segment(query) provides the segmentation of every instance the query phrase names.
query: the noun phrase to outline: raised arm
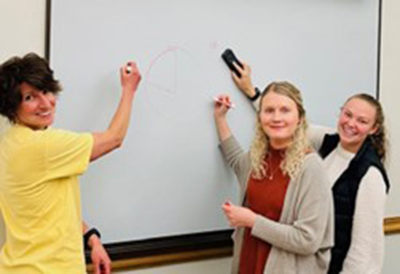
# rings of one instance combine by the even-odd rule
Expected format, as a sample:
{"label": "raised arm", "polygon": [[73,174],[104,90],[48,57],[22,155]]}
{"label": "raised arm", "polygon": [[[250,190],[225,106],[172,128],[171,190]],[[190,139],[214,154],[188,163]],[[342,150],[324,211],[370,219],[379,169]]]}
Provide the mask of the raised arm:
{"label": "raised arm", "polygon": [[120,74],[122,90],[121,98],[119,104],[107,130],[101,132],[93,133],[94,142],[90,160],[93,161],[117,148],[121,146],[126,135],[129,124],[133,100],[135,96],[137,88],[141,79],[141,76],[135,62],[129,62],[128,64],[120,68]]}
{"label": "raised arm", "polygon": [[214,116],[218,134],[220,142],[220,148],[225,159],[228,164],[232,169],[238,178],[239,186],[244,189],[247,181],[248,173],[250,169],[248,155],[249,154],[244,152],[232,134],[227,121],[226,116],[229,109],[232,105],[230,101],[229,96],[223,95],[218,97],[219,100],[215,103],[214,110]]}
{"label": "raised arm", "polygon": [[226,140],[231,136],[231,132],[226,118],[226,115],[231,106],[231,104],[229,96],[225,95],[220,95],[219,97],[218,95],[218,100],[214,105],[214,116],[218,134],[220,142],[224,142]]}
{"label": "raised arm", "polygon": [[333,128],[321,126],[320,125],[310,124],[307,130],[307,139],[308,139],[311,146],[315,151],[319,151],[322,145],[325,135],[329,134],[333,134],[337,131]]}
{"label": "raised arm", "polygon": [[233,63],[239,72],[241,76],[242,77],[238,77],[234,72],[231,72],[231,75],[235,84],[242,92],[245,95],[249,98],[253,98],[256,94],[255,89],[252,83],[251,78],[251,70],[250,66],[245,63],[241,63],[243,64],[243,68],[238,65],[235,63]]}
{"label": "raised arm", "polygon": [[233,80],[235,84],[238,88],[249,100],[252,104],[253,108],[257,111],[259,110],[260,106],[260,91],[253,86],[251,78],[251,70],[250,66],[245,63],[243,63],[243,68],[234,63],[235,66],[241,75],[241,77],[238,77],[235,73],[231,72],[231,75]]}

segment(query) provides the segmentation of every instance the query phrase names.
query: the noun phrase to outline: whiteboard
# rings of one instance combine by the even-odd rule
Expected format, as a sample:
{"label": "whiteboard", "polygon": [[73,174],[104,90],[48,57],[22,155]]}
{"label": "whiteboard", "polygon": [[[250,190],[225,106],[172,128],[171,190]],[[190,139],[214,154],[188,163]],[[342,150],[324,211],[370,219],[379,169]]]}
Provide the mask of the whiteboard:
{"label": "whiteboard", "polygon": [[303,93],[309,119],[314,123],[334,126],[341,104],[352,94],[361,91],[376,95],[378,64],[379,0],[195,0],[143,1],[123,0],[69,1],[53,0],[51,4],[50,45],[50,61],[57,78],[61,80],[64,88],[58,103],[56,126],[77,131],[97,131],[106,128],[117,106],[120,94],[118,68],[128,60],[136,60],[143,76],[134,104],[129,132],[122,148],[91,164],[81,181],[83,216],[87,222],[101,228],[104,242],[112,243],[226,229],[228,225],[221,211],[221,204],[228,199],[238,203],[238,191],[233,173],[226,164],[218,148],[218,139],[214,125],[212,96],[221,93],[229,93],[237,107],[227,115],[232,129],[244,149],[248,149],[254,130],[254,113],[246,99],[234,86],[227,68],[219,56],[227,47],[232,48],[238,57],[252,66],[254,84],[262,89],[272,80],[287,80],[295,84]]}

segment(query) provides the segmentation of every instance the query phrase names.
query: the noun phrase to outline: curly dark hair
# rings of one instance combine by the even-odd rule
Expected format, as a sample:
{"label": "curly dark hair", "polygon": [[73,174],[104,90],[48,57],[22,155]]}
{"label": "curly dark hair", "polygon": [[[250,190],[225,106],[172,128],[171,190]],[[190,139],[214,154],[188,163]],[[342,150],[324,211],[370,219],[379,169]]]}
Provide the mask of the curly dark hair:
{"label": "curly dark hair", "polygon": [[22,57],[13,57],[0,65],[0,114],[6,117],[11,123],[15,123],[18,108],[22,100],[20,89],[21,84],[24,83],[28,84],[38,89],[56,94],[57,95],[61,90],[61,86],[58,80],[54,79],[53,72],[49,66],[47,61],[43,58],[34,53],[29,53]]}

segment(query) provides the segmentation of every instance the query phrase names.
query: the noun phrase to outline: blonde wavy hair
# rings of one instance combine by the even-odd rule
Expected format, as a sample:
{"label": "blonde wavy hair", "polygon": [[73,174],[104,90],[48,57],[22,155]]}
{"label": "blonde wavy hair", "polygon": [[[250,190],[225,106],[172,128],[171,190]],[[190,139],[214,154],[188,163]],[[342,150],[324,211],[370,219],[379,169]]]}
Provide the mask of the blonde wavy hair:
{"label": "blonde wavy hair", "polygon": [[299,123],[294,133],[292,141],[288,148],[286,149],[284,157],[280,167],[284,174],[289,176],[292,179],[296,177],[299,173],[303,164],[306,153],[311,149],[307,140],[306,133],[307,127],[306,112],[304,108],[301,93],[296,87],[288,82],[283,81],[281,82],[273,82],[266,87],[260,98],[260,109],[259,107],[256,123],[255,136],[250,149],[250,154],[253,178],[260,179],[266,177],[268,169],[268,163],[266,163],[265,158],[269,151],[270,141],[269,143],[269,138],[263,130],[260,119],[260,114],[262,110],[263,99],[271,92],[285,96],[294,101],[297,107],[299,118]]}

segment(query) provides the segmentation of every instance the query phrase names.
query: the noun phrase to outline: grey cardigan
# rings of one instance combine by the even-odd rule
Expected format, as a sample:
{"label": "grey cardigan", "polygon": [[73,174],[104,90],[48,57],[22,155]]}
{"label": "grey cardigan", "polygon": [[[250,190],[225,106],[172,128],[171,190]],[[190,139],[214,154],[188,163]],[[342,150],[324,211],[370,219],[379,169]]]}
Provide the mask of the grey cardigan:
{"label": "grey cardigan", "polygon": [[[300,173],[296,178],[290,181],[285,198],[283,208],[279,222],[272,221],[260,215],[256,216],[256,221],[251,231],[252,235],[272,245],[268,260],[264,269],[264,274],[310,274],[327,273],[330,259],[330,250],[334,242],[333,204],[330,186],[320,158],[316,153],[308,153]],[[233,136],[222,142],[220,146],[227,161],[237,176],[240,187],[240,198],[243,202],[247,189],[247,184],[251,171],[249,154],[243,151],[235,138]],[[234,253],[232,265],[232,273],[238,273],[240,255],[244,229],[236,228],[232,237],[234,241]]]}

